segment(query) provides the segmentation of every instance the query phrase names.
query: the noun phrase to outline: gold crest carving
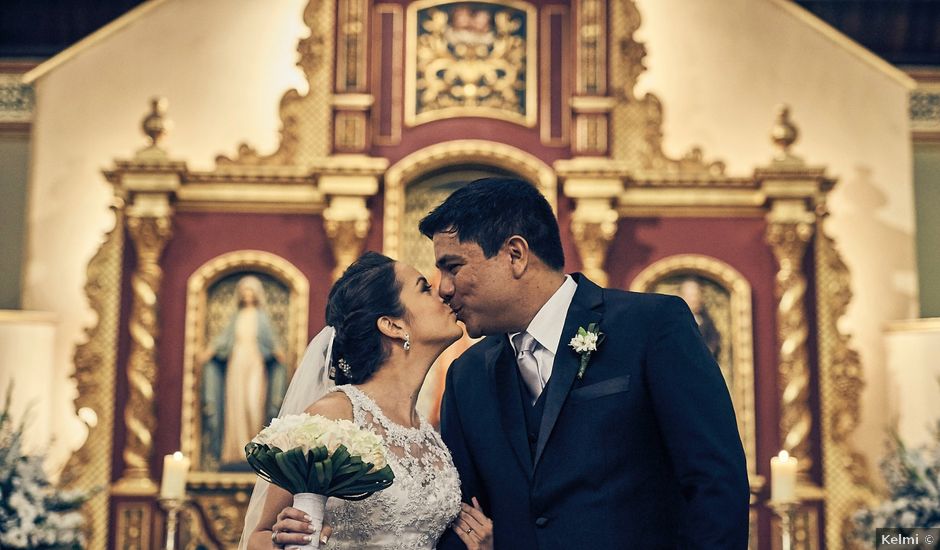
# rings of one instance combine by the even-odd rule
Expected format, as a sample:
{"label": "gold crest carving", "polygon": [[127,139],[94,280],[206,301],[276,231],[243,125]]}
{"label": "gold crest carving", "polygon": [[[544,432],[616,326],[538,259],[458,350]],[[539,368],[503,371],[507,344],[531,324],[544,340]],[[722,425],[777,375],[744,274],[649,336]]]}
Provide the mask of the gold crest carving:
{"label": "gold crest carving", "polygon": [[484,0],[468,2],[416,2],[408,7],[406,86],[406,124],[414,125],[443,118],[466,116],[480,116],[508,120],[531,127],[536,121],[536,16],[534,7],[524,2],[493,2]]}

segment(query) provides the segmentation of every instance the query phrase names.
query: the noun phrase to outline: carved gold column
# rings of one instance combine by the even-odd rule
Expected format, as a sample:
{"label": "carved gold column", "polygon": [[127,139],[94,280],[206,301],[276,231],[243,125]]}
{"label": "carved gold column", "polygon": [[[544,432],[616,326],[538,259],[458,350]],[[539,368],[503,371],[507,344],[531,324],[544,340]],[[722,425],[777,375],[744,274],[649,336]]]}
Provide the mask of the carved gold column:
{"label": "carved gold column", "polygon": [[803,160],[789,152],[799,132],[789,119],[789,108],[779,107],[775,125],[772,130],[772,139],[779,150],[769,167],[757,171],[757,178],[768,201],[766,238],[778,263],[775,292],[778,301],[777,312],[779,423],[781,446],[799,459],[799,471],[805,477],[811,469],[819,451],[812,445],[813,415],[810,403],[811,380],[810,359],[807,345],[809,333],[809,319],[806,306],[807,281],[802,269],[807,247],[814,234],[816,221],[816,206],[823,202],[824,193],[832,183],[827,184],[821,170],[807,167]]}
{"label": "carved gold column", "polygon": [[798,458],[801,472],[807,472],[812,465],[813,457],[810,441],[812,422],[812,412],[810,408],[810,373],[807,347],[808,331],[808,319],[805,306],[807,283],[801,269],[807,246],[814,232],[813,218],[798,204],[781,201],[774,203],[774,208],[768,216],[767,241],[770,245],[779,265],[776,280],[775,292],[778,302],[777,312],[778,354],[780,409],[780,428],[782,440],[782,447]]}
{"label": "carved gold column", "polygon": [[618,168],[605,159],[575,158],[554,163],[559,176],[564,178],[564,194],[575,200],[575,208],[571,220],[571,229],[573,238],[581,258],[583,273],[601,286],[607,286],[608,276],[604,268],[610,244],[616,234],[619,216],[614,206],[615,201],[623,191],[623,185],[620,177],[616,175]]}
{"label": "carved gold column", "polygon": [[157,370],[156,346],[159,330],[158,302],[162,271],[159,261],[164,248],[172,233],[172,218],[171,197],[180,184],[180,174],[186,166],[171,160],[157,144],[164,131],[165,101],[153,100],[151,113],[144,121],[144,129],[153,144],[137,153],[132,161],[120,162],[114,176],[119,191],[127,198],[126,225],[136,253],[136,266],[130,280],[133,295],[129,319],[130,349],[127,365],[128,395],[124,408],[125,434],[126,440],[122,455],[126,466],[112,492],[124,495],[152,495],[157,489],[150,468],[153,450],[153,436],[157,426],[154,392]]}
{"label": "carved gold column", "polygon": [[824,450],[816,447],[814,433],[823,429],[811,406],[814,379],[822,383],[818,362],[812,364],[808,344],[813,313],[807,308],[808,282],[804,267],[810,247],[817,235],[819,214],[825,210],[826,195],[835,183],[825,175],[825,169],[810,166],[789,150],[799,134],[790,119],[788,107],[780,106],[771,137],[778,150],[769,166],[756,170],[755,177],[767,201],[767,227],[765,237],[779,265],[775,280],[777,343],[780,446],[799,459],[799,473],[797,495],[802,504],[797,513],[796,537],[793,543],[796,549],[815,549],[822,537],[816,517],[826,495],[815,467]]}
{"label": "carved gold column", "polygon": [[328,206],[323,212],[324,229],[330,242],[336,264],[333,273],[333,280],[338,279],[346,268],[362,253],[365,240],[371,227],[371,213],[366,200],[378,192],[378,177],[387,167],[387,160],[357,155],[338,155],[330,158],[331,163],[324,174],[319,177],[318,188],[327,198]]}

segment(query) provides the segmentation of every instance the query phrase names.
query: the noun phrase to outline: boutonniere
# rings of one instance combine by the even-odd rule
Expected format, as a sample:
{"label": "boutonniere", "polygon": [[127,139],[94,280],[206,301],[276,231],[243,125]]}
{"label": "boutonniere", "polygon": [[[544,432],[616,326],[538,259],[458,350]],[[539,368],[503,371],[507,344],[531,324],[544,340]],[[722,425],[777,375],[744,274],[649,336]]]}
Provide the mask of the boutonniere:
{"label": "boutonniere", "polygon": [[569,345],[576,352],[580,355],[580,365],[577,374],[578,380],[582,379],[590,358],[592,352],[596,351],[598,347],[604,340],[605,334],[599,330],[597,323],[591,323],[586,327],[579,327],[576,335],[570,340]]}

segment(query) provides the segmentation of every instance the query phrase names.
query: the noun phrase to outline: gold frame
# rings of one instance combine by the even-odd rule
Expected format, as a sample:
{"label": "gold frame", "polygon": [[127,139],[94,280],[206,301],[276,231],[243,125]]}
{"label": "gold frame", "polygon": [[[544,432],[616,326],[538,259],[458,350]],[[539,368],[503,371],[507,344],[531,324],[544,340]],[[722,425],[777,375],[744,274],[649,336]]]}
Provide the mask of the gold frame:
{"label": "gold frame", "polygon": [[411,153],[390,167],[385,176],[383,250],[386,255],[395,258],[399,257],[403,237],[401,224],[405,214],[405,187],[417,177],[432,170],[459,163],[476,163],[495,166],[515,173],[535,183],[557,214],[557,180],[554,170],[538,158],[522,150],[509,145],[483,140],[471,140],[467,139],[438,143]]}
{"label": "gold frame", "polygon": [[[566,5],[547,5],[541,9],[540,29],[542,40],[539,62],[540,72],[541,99],[539,103],[540,119],[540,139],[543,144],[549,146],[567,146],[570,142],[571,110],[563,104],[561,116],[561,138],[555,138],[551,137],[551,80],[545,76],[551,72],[550,59],[551,44],[548,42],[551,36],[550,29],[550,22],[553,15],[559,14],[567,20],[570,16],[570,11]],[[571,97],[570,74],[570,58],[571,54],[569,48],[563,48],[562,53],[563,62],[560,70],[562,74],[562,98]],[[571,30],[566,26],[562,28],[562,40],[565,44],[569,43]]]}
{"label": "gold frame", "polygon": [[[538,13],[535,6],[521,0],[419,0],[408,5],[406,13],[405,88],[405,124],[411,128],[432,121],[460,117],[482,117],[512,122],[531,128],[535,126],[538,118],[538,105],[537,96],[539,78],[538,71]],[[417,10],[442,5],[459,3],[463,1],[499,5],[520,10],[526,12],[526,70],[525,115],[517,115],[501,110],[484,107],[450,107],[427,113],[417,114],[415,105],[417,93],[416,86]]]}
{"label": "gold frame", "polygon": [[729,291],[731,313],[733,370],[735,383],[731,393],[738,414],[738,422],[747,462],[748,471],[751,477],[757,476],[756,441],[756,420],[754,374],[752,294],[750,285],[744,276],[730,265],[718,259],[698,254],[683,254],[668,257],[655,262],[641,271],[630,284],[630,291],[648,292],[654,283],[664,277],[681,272],[693,273],[715,280]]}
{"label": "gold frame", "polygon": [[[373,139],[373,144],[383,146],[393,146],[400,143],[402,131],[402,75],[400,71],[392,70],[392,85],[390,90],[384,89],[379,94],[389,94],[391,99],[391,135],[385,137],[378,135],[379,121],[379,110],[377,106],[372,109]],[[392,44],[392,51],[387,53],[393,67],[402,67],[402,48],[404,27],[403,20],[403,11],[401,5],[383,3],[375,6],[372,19],[374,27],[379,28],[383,14],[391,14],[393,19]],[[380,63],[383,55],[379,48],[374,48],[372,75],[374,86],[379,86]],[[377,34],[374,30],[373,37]]]}
{"label": "gold frame", "polygon": [[[287,359],[289,373],[293,373],[293,366],[301,355],[307,343],[309,291],[309,282],[300,270],[288,261],[272,253],[255,250],[241,250],[223,254],[208,261],[201,266],[189,277],[187,285],[184,358],[183,389],[180,448],[196,465],[200,464],[200,447],[196,438],[201,429],[198,411],[199,410],[195,356],[204,345],[205,317],[207,306],[207,289],[222,277],[243,269],[252,269],[266,273],[286,283],[290,290],[289,325]],[[204,476],[214,477],[207,471]]]}

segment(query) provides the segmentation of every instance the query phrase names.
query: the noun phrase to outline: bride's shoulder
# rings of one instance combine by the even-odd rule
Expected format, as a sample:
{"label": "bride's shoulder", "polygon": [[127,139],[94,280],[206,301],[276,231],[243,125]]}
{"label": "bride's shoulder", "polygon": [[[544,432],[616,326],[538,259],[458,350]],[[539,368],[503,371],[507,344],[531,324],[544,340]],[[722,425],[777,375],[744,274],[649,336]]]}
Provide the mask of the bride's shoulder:
{"label": "bride's shoulder", "polygon": [[352,403],[344,392],[337,391],[328,393],[308,407],[305,412],[312,415],[320,415],[329,419],[337,420],[341,419],[350,420],[354,419]]}

